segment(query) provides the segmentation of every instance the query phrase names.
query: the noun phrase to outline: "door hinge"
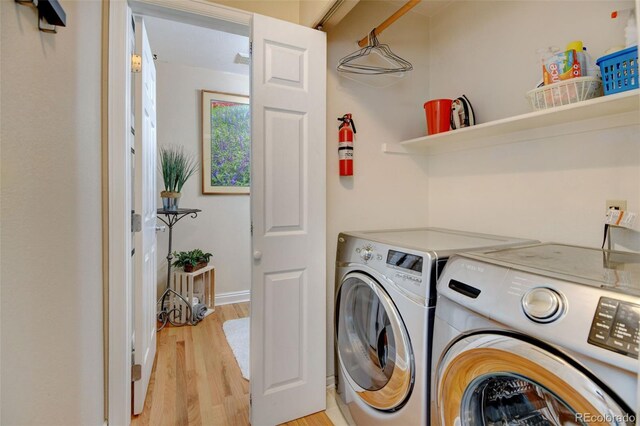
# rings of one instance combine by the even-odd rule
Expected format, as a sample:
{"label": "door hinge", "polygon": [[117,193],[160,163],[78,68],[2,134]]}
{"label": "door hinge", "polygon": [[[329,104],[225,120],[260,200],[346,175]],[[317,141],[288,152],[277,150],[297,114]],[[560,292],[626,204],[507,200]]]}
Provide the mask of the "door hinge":
{"label": "door hinge", "polygon": [[250,235],[253,235],[253,224],[251,221],[250,228]]}
{"label": "door hinge", "polygon": [[132,213],[131,222],[132,220],[132,232],[140,232],[142,229],[142,216],[139,214]]}
{"label": "door hinge", "polygon": [[249,47],[249,53],[250,57],[252,55],[253,47],[253,42],[250,42]]}
{"label": "door hinge", "polygon": [[134,73],[139,73],[141,72],[142,64],[142,60],[141,55],[136,54],[132,54],[131,59],[131,72]]}
{"label": "door hinge", "polygon": [[133,366],[132,364],[131,374],[132,382],[139,381],[142,377],[142,368],[141,364],[134,364]]}

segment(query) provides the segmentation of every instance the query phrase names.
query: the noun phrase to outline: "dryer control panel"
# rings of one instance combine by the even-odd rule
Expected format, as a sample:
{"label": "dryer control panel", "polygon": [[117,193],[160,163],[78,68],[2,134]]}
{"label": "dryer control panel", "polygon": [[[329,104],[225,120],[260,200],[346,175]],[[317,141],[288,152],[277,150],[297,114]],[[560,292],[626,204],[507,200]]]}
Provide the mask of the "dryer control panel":
{"label": "dryer control panel", "polygon": [[423,257],[413,254],[411,254],[389,249],[387,256],[386,264],[391,266],[402,269],[422,273],[423,267]]}
{"label": "dryer control panel", "polygon": [[640,339],[640,305],[605,297],[601,297],[591,326],[588,341],[590,343],[625,355],[637,359],[639,355]]}

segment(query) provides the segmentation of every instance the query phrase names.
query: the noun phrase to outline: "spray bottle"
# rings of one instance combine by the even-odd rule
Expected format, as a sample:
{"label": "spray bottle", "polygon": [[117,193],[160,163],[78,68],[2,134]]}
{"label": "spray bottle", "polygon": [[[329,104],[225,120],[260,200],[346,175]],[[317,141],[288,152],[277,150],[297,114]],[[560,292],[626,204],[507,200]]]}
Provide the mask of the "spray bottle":
{"label": "spray bottle", "polygon": [[619,17],[627,17],[627,22],[626,26],[624,30],[625,38],[625,49],[638,44],[638,32],[635,15],[635,8],[629,8],[627,9],[616,10],[611,13],[611,18],[615,19]]}

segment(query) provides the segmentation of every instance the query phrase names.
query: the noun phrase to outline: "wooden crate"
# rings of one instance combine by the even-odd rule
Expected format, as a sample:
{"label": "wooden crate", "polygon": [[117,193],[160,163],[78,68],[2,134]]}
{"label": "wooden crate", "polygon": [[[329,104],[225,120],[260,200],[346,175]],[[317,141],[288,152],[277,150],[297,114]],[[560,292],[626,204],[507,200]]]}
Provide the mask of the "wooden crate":
{"label": "wooden crate", "polygon": [[[170,288],[183,297],[191,304],[193,297],[197,297],[200,303],[204,303],[209,309],[215,310],[215,268],[212,264],[203,268],[193,272],[185,272],[181,269],[176,269],[172,274],[172,278]],[[177,297],[171,296],[169,302],[169,309],[178,308],[181,303]],[[185,321],[184,317],[179,320]]]}

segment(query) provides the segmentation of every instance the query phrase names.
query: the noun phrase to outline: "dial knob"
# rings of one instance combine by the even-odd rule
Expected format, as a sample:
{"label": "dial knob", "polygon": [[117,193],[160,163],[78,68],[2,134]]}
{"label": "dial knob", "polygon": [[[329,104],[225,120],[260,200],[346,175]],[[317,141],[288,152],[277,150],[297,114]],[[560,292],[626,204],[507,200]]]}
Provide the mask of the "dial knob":
{"label": "dial knob", "polygon": [[364,248],[361,252],[361,256],[363,259],[363,260],[367,261],[371,260],[373,256],[373,252],[371,248]]}
{"label": "dial knob", "polygon": [[529,290],[522,298],[522,306],[525,313],[531,320],[538,322],[546,323],[554,321],[564,312],[564,306],[562,297],[555,291],[548,288],[541,287]]}

